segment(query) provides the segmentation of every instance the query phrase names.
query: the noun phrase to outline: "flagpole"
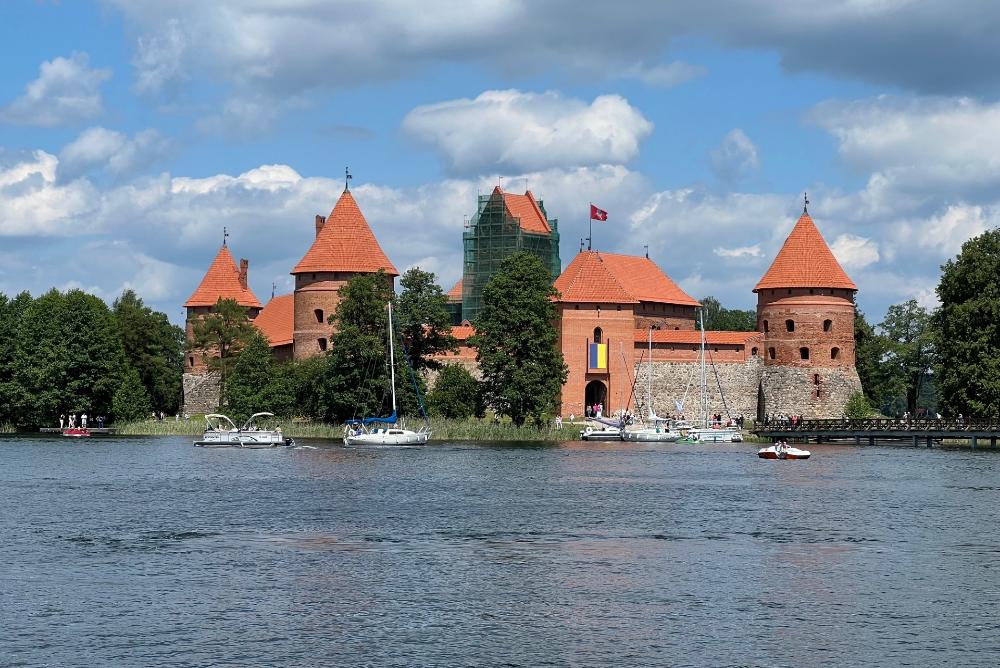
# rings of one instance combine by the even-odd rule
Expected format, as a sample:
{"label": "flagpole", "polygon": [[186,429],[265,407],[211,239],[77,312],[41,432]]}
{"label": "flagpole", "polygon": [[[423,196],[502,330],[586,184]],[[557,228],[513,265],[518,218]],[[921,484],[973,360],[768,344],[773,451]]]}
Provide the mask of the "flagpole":
{"label": "flagpole", "polygon": [[589,230],[588,243],[588,251],[592,250],[592,228],[593,216],[592,214],[593,210],[593,206],[592,202],[589,202],[588,211]]}

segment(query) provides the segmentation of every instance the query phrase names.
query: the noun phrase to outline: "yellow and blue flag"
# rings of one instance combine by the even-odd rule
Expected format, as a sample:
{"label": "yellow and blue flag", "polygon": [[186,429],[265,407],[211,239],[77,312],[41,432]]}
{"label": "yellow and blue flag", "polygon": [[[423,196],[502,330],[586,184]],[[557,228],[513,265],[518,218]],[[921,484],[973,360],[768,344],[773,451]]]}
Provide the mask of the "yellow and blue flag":
{"label": "yellow and blue flag", "polygon": [[607,344],[597,343],[591,343],[589,346],[589,368],[594,369],[607,369]]}

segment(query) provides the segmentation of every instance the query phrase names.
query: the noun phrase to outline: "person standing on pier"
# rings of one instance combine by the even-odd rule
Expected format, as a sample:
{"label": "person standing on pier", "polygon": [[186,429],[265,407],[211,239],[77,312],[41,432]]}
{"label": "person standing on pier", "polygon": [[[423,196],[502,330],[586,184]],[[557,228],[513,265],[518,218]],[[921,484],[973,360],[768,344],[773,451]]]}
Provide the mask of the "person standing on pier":
{"label": "person standing on pier", "polygon": [[64,426],[65,418],[64,414],[60,414],[59,417],[59,426],[60,430],[62,430]]}
{"label": "person standing on pier", "polygon": [[88,417],[86,413],[81,414],[81,427],[86,430],[87,426]]}

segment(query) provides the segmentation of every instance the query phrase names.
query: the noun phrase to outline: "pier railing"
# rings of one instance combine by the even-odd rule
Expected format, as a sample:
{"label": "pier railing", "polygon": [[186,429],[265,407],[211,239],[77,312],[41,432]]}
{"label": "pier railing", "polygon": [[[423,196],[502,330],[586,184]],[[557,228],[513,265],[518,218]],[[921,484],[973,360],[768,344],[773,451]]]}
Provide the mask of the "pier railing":
{"label": "pier railing", "polygon": [[833,419],[771,420],[756,423],[754,431],[809,432],[945,432],[1000,432],[1000,418],[959,418],[925,418],[895,419],[891,418]]}

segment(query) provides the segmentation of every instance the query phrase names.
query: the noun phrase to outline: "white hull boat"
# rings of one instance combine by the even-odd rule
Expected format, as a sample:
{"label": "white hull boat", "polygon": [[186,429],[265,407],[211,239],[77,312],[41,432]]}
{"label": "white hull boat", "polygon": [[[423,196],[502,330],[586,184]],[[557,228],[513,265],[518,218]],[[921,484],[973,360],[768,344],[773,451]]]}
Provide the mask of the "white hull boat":
{"label": "white hull boat", "polygon": [[681,438],[681,434],[668,429],[643,428],[634,430],[626,430],[623,435],[623,440],[631,442],[676,442]]}
{"label": "white hull boat", "polygon": [[742,442],[743,440],[742,432],[736,428],[722,427],[724,428],[690,429],[688,432],[688,438],[696,442],[711,443]]}
{"label": "white hull boat", "polygon": [[598,428],[588,426],[580,432],[580,439],[586,441],[618,441],[622,440],[622,433],[621,429],[615,427],[605,426]]}
{"label": "white hull boat", "polygon": [[387,429],[378,429],[353,433],[349,432],[344,439],[344,443],[351,446],[364,445],[422,445],[427,443],[431,432],[422,430],[416,432],[405,429],[389,428]]}
{"label": "white hull boat", "polygon": [[206,415],[206,427],[200,440],[194,441],[194,447],[217,448],[237,447],[255,449],[268,448],[289,445],[293,445],[292,439],[284,437],[280,428],[272,429],[261,429],[257,423],[263,418],[273,417],[272,413],[255,413],[241,429],[237,427],[230,418],[221,414],[212,414]]}
{"label": "white hull boat", "polygon": [[789,446],[782,446],[777,445],[763,448],[758,451],[758,457],[764,459],[809,459],[812,452]]}

